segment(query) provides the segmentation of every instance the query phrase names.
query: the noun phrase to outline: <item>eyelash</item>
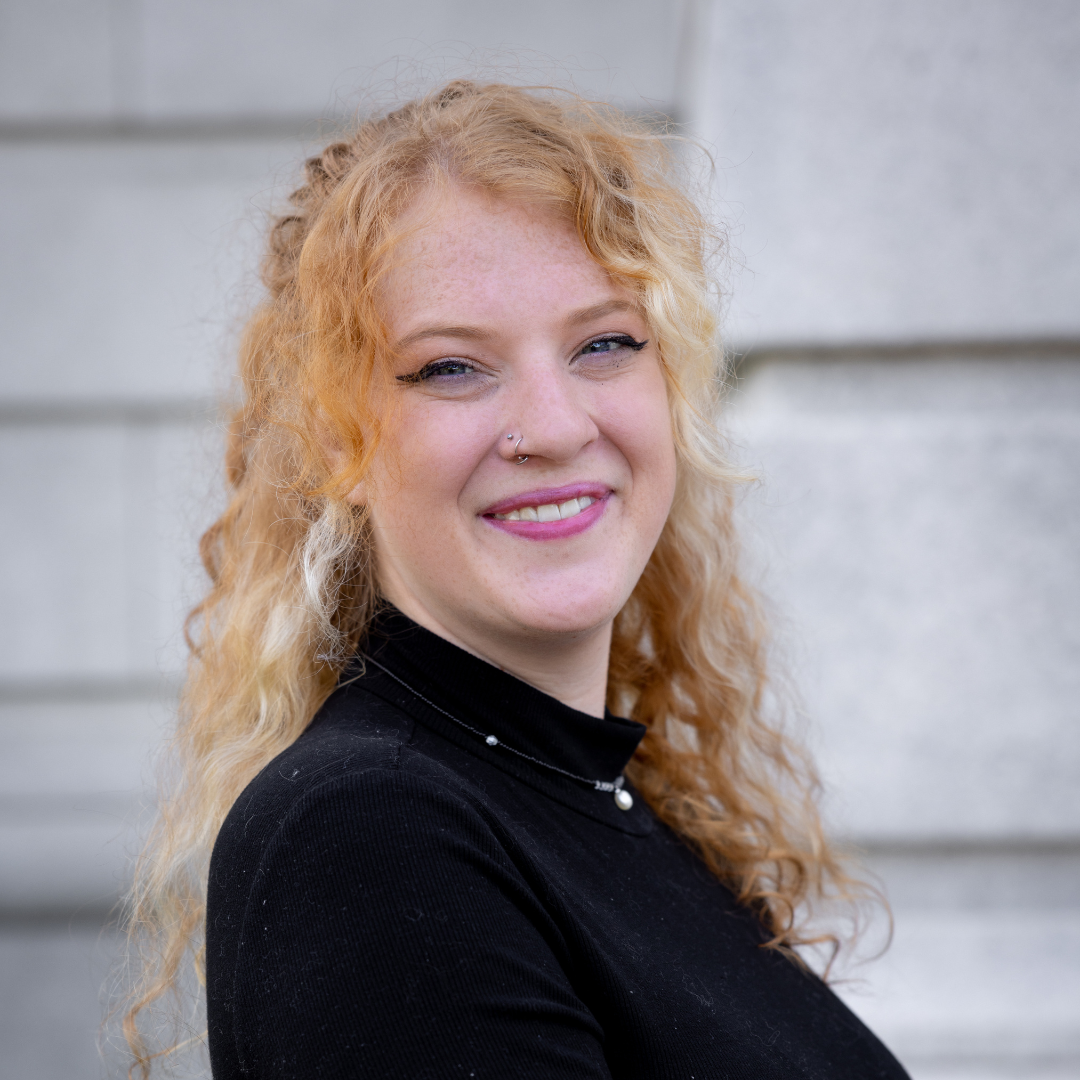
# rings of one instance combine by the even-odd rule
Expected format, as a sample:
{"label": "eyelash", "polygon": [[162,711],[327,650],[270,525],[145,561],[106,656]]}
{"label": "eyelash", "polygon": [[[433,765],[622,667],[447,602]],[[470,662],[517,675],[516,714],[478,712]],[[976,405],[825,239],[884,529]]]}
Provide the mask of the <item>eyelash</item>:
{"label": "eyelash", "polygon": [[[582,348],[578,355],[586,355],[585,350],[595,345],[610,343],[625,347],[637,352],[644,348],[648,343],[647,339],[639,342],[629,335],[616,335],[612,336],[599,338],[587,343]],[[602,355],[606,352],[610,352],[615,350],[604,350],[600,352],[587,355]]]}
{"label": "eyelash", "polygon": [[445,359],[427,364],[416,372],[408,374],[397,376],[397,381],[407,384],[415,384],[426,380],[444,369],[453,367],[466,368],[466,361]]}
{"label": "eyelash", "polygon": [[[428,364],[413,373],[397,376],[397,381],[410,385],[422,382],[450,368],[467,368],[462,374],[468,374],[467,361],[455,359],[442,359]],[[585,344],[577,355],[582,356],[588,355],[600,356],[617,350],[608,349],[590,353],[586,352],[590,347],[610,343],[638,352],[648,344],[648,340],[638,341],[629,335],[613,335],[613,336],[597,338]]]}

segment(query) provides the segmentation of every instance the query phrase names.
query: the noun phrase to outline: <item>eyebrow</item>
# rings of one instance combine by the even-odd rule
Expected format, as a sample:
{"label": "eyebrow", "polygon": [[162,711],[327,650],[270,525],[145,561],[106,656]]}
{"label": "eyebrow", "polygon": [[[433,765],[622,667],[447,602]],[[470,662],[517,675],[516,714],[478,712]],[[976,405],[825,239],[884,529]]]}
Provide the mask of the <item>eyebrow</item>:
{"label": "eyebrow", "polygon": [[602,318],[610,314],[619,313],[638,310],[638,306],[631,301],[623,300],[610,300],[572,312],[565,321],[566,326],[574,326]]}
{"label": "eyebrow", "polygon": [[[397,342],[395,348],[400,351],[422,340],[445,337],[476,341],[488,341],[493,337],[492,333],[481,328],[461,325],[446,325],[419,329],[407,335]],[[565,325],[569,327],[580,325],[616,313],[637,310],[637,305],[630,301],[620,300],[611,300],[571,312],[565,320]]]}
{"label": "eyebrow", "polygon": [[396,345],[396,350],[402,350],[422,340],[439,337],[446,337],[482,341],[491,339],[491,333],[480,328],[475,327],[450,325],[419,329],[403,337]]}

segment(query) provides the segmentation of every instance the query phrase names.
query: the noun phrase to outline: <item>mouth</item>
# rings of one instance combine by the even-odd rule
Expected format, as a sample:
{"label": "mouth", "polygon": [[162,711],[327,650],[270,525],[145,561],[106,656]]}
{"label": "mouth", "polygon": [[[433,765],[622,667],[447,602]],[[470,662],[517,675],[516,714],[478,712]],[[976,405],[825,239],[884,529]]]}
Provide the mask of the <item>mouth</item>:
{"label": "mouth", "polygon": [[582,511],[598,500],[590,496],[581,496],[558,504],[552,503],[527,506],[504,513],[491,515],[497,520],[550,522],[567,519],[578,516]]}
{"label": "mouth", "polygon": [[501,501],[483,511],[481,516],[504,531],[536,539],[569,536],[585,530],[601,517],[612,490],[604,484],[582,483],[524,493]]}

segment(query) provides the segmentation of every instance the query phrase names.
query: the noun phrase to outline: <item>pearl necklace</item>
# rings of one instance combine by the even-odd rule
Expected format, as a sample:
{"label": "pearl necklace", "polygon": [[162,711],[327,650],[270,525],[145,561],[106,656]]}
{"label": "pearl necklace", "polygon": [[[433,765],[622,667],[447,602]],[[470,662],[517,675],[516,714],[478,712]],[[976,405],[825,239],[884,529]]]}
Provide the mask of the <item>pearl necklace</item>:
{"label": "pearl necklace", "polygon": [[490,747],[500,746],[505,750],[536,765],[587,785],[598,791],[614,793],[615,804],[620,810],[627,811],[633,807],[633,799],[630,793],[624,789],[624,776],[620,774],[613,782],[592,779],[578,775],[525,753],[500,740],[494,734],[486,734],[461,720],[425,697],[390,670],[370,657],[364,656],[364,661],[372,664],[407,690],[415,697],[465,730],[482,739]]}

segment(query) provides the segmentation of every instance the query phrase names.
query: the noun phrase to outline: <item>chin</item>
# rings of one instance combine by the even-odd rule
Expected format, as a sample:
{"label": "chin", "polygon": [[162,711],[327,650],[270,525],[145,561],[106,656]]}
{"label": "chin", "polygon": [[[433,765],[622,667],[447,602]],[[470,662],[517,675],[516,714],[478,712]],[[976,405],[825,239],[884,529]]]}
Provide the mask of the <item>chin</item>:
{"label": "chin", "polygon": [[515,606],[511,616],[518,625],[542,635],[578,635],[587,633],[607,624],[617,615],[625,600],[620,591],[617,596],[613,593],[592,591],[584,593],[568,588],[565,596],[553,603],[550,594],[526,599]]}

